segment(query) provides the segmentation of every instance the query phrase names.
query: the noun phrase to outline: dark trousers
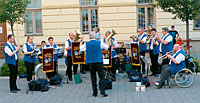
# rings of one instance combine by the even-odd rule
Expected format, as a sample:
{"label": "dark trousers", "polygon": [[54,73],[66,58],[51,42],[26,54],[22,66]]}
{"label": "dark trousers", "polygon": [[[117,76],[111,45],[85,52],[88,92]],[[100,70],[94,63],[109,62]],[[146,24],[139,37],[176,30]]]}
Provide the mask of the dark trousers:
{"label": "dark trousers", "polygon": [[163,83],[165,82],[165,79],[166,81],[171,74],[170,67],[169,65],[163,65],[162,68],[160,79],[160,82]]}
{"label": "dark trousers", "polygon": [[87,65],[89,65],[91,80],[92,84],[93,94],[97,94],[98,93],[97,88],[97,80],[96,73],[97,71],[100,80],[99,84],[101,88],[100,87],[101,94],[105,94],[105,78],[104,80],[105,76],[103,68],[103,63],[90,63]]}
{"label": "dark trousers", "polygon": [[[143,73],[145,73],[145,62],[141,59],[142,64],[142,68],[141,68]],[[145,50],[144,52],[140,52],[140,56],[143,55],[141,56],[145,57]]]}
{"label": "dark trousers", "polygon": [[48,79],[49,78],[53,77],[57,74],[58,62],[56,61],[54,61],[54,71],[52,72],[46,73]]}
{"label": "dark trousers", "polygon": [[117,67],[115,68],[121,68],[121,71],[125,71],[125,66],[126,62],[125,58],[123,61],[119,61],[121,60],[118,58],[116,60],[116,65]]}
{"label": "dark trousers", "polygon": [[24,62],[26,67],[27,79],[27,81],[31,81],[32,79],[32,74],[34,70],[35,64],[35,63]]}
{"label": "dark trousers", "polygon": [[116,72],[117,68],[116,62],[116,58],[112,58],[112,66],[109,72],[113,74],[111,76],[115,79]]}
{"label": "dark trousers", "polygon": [[71,80],[72,76],[72,64],[73,66],[73,70],[74,74],[77,74],[78,65],[76,64],[73,65],[72,61],[72,57],[70,56],[66,57],[68,58],[68,63],[66,73],[68,75],[68,79],[69,77]]}
{"label": "dark trousers", "polygon": [[160,54],[153,55],[153,50],[150,50],[150,54],[151,64],[152,62],[151,70],[153,74],[157,74],[159,72],[158,69],[158,55]]}
{"label": "dark trousers", "polygon": [[82,74],[85,70],[85,64],[80,64],[80,71]]}
{"label": "dark trousers", "polygon": [[18,66],[18,60],[16,63],[16,66],[11,64],[8,64],[9,70],[10,72],[9,79],[10,91],[18,89],[17,88],[16,82],[17,80]]}

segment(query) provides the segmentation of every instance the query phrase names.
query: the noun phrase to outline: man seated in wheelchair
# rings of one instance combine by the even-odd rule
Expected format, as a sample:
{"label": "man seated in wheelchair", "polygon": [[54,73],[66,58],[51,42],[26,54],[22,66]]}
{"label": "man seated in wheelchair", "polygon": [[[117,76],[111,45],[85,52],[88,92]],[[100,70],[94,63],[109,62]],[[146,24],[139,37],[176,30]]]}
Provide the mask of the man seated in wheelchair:
{"label": "man seated in wheelchair", "polygon": [[161,87],[165,84],[165,80],[167,80],[169,76],[176,74],[176,73],[185,68],[185,52],[180,48],[179,44],[175,44],[173,48],[174,53],[171,55],[166,54],[168,58],[169,60],[170,58],[169,65],[163,65],[162,68],[160,79],[160,81],[154,84],[157,86],[157,89],[163,88]]}

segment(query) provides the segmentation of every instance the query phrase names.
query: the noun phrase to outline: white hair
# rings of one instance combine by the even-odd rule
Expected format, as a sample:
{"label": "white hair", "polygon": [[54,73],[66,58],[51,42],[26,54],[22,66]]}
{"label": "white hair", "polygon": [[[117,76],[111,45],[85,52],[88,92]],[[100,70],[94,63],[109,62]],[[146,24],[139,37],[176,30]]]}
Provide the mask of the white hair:
{"label": "white hair", "polygon": [[91,39],[95,39],[96,37],[96,33],[93,31],[92,30],[89,34],[89,38]]}

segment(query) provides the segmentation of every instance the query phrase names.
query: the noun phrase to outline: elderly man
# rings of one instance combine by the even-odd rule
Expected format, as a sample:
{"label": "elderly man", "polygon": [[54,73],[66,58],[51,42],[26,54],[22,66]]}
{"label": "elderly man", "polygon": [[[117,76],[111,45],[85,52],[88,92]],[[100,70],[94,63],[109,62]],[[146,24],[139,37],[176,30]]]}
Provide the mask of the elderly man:
{"label": "elderly man", "polygon": [[[173,38],[169,33],[169,29],[167,27],[163,27],[162,30],[162,34],[163,34],[162,38],[158,37],[159,36],[156,37],[158,41],[160,44],[160,45],[159,49],[162,55],[164,55],[168,52],[172,51],[173,49]],[[162,65],[169,64],[169,59],[164,59],[162,63]]]}
{"label": "elderly man", "polygon": [[95,32],[90,32],[89,35],[90,41],[86,42],[83,46],[81,41],[80,51],[86,51],[86,61],[85,61],[89,66],[91,78],[92,86],[93,90],[93,94],[91,94],[95,97],[96,97],[98,93],[97,88],[97,84],[96,73],[97,71],[100,79],[101,94],[103,97],[107,97],[108,96],[105,92],[105,82],[104,80],[105,76],[103,68],[103,64],[102,49],[108,50],[109,45],[108,44],[107,39],[106,37],[106,41],[105,43],[101,43],[101,41],[96,40],[96,36]]}
{"label": "elderly man", "polygon": [[174,54],[172,55],[167,55],[167,56],[170,60],[169,65],[164,65],[162,68],[161,76],[160,77],[160,81],[154,84],[156,85],[158,89],[162,88],[163,85],[161,84],[164,84],[165,80],[167,80],[170,75],[173,74],[177,73],[178,72],[184,68],[185,68],[185,53],[181,48],[180,50],[180,46],[177,44],[175,44],[173,48],[174,52]]}
{"label": "elderly man", "polygon": [[[135,40],[136,39],[135,41],[139,44],[139,47],[140,55],[145,56],[145,52],[147,51],[147,45],[146,44],[147,36],[144,32],[143,28],[139,28],[138,30],[139,34],[140,35],[136,36]],[[146,62],[142,61],[142,71],[144,75],[145,73],[145,63]]]}

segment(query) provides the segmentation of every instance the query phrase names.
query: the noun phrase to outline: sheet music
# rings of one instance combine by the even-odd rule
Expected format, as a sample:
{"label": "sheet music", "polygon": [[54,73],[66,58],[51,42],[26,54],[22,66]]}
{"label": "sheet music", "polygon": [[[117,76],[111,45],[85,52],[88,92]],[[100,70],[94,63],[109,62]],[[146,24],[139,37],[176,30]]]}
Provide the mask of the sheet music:
{"label": "sheet music", "polygon": [[109,59],[103,59],[103,64],[105,65],[109,65]]}

